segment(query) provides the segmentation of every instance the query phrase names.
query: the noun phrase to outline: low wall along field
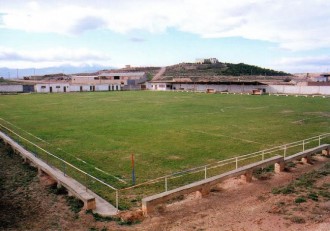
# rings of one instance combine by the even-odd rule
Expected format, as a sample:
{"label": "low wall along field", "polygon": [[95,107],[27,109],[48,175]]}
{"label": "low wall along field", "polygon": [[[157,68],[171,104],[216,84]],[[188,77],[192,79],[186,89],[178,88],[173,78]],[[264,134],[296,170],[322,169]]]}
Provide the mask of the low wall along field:
{"label": "low wall along field", "polygon": [[[119,189],[132,186],[131,154],[135,155],[135,169],[136,185],[162,176],[226,159],[232,157],[257,151],[330,132],[330,99],[318,97],[313,98],[237,95],[200,94],[176,92],[94,92],[92,93],[32,95],[16,95],[0,96],[0,123],[41,147]],[[164,190],[164,182],[152,186],[157,189],[149,190],[147,186],[130,191],[124,190],[125,197],[132,201],[138,201],[136,195],[147,195]],[[173,178],[168,183],[169,188],[184,183],[178,178]],[[204,176],[203,171],[189,176],[193,179],[184,179],[188,182]],[[106,189],[100,188],[95,190],[100,194],[107,194]],[[219,171],[216,167],[210,170],[209,174],[215,174]],[[94,188],[95,182],[91,180],[86,183]],[[87,181],[83,177],[78,181]]]}

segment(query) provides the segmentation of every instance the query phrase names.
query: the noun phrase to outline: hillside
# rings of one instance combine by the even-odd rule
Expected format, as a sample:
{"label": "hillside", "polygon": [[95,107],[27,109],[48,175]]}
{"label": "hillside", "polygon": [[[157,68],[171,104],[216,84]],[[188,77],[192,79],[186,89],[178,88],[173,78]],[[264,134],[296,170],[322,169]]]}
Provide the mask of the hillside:
{"label": "hillside", "polygon": [[227,63],[222,63],[218,62],[213,64],[209,63],[200,64],[194,63],[182,63],[167,67],[162,79],[169,79],[178,77],[207,78],[227,78],[240,76],[240,78],[245,79],[273,79],[274,77],[277,79],[285,79],[292,75],[281,71],[277,71],[252,65],[241,63],[237,64]]}

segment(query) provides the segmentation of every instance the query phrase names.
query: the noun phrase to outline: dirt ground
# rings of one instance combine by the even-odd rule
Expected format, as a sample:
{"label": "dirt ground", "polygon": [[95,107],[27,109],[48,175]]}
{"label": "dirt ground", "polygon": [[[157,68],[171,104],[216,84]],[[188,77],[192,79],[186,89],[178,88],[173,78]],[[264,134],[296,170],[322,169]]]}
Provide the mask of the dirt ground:
{"label": "dirt ground", "polygon": [[[69,206],[66,195],[57,195],[47,185],[47,181],[38,178],[36,170],[22,163],[22,159],[18,155],[8,153],[0,143],[0,230],[133,230],[240,230],[309,230],[326,231],[330,230],[330,163],[330,159],[325,157],[314,157],[313,164],[309,165],[298,163],[287,171],[280,174],[263,173],[259,180],[255,179],[252,183],[245,183],[239,178],[226,181],[219,187],[213,190],[207,197],[199,198],[194,195],[188,195],[185,199],[163,207],[159,207],[156,212],[137,224],[129,225],[125,222],[115,221],[101,221],[84,211],[76,212],[74,208]],[[288,185],[296,180],[299,176],[317,169],[317,174],[312,174],[316,182],[308,181],[306,176],[295,185],[295,191],[290,193]],[[283,189],[283,193],[274,194],[275,189]]]}

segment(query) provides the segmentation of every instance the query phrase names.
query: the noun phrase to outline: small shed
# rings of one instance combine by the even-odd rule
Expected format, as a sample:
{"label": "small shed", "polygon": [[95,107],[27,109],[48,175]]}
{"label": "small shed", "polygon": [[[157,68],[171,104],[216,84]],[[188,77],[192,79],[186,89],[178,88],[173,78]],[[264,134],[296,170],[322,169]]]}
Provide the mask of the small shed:
{"label": "small shed", "polygon": [[253,89],[252,91],[252,95],[262,95],[264,93],[264,89]]}

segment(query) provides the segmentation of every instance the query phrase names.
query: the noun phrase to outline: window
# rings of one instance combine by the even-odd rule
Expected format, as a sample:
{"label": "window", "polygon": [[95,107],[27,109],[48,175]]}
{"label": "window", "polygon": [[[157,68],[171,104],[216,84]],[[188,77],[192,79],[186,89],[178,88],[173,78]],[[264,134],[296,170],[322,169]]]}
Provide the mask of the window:
{"label": "window", "polygon": [[114,76],[114,80],[120,80],[120,76]]}
{"label": "window", "polygon": [[45,89],[47,87],[45,86],[41,86],[41,89]]}
{"label": "window", "polygon": [[94,77],[94,80],[99,80],[99,77]]}
{"label": "window", "polygon": [[56,86],[56,88],[60,88],[60,86]]}

